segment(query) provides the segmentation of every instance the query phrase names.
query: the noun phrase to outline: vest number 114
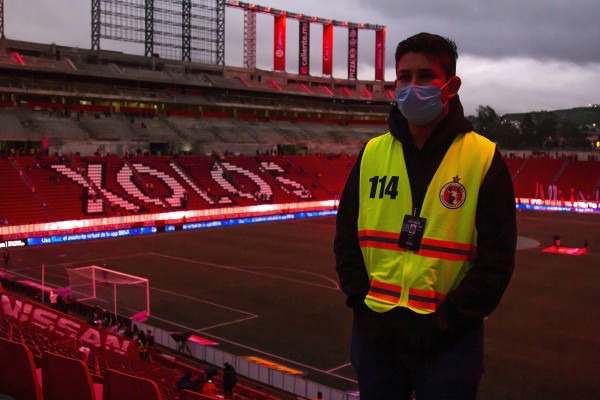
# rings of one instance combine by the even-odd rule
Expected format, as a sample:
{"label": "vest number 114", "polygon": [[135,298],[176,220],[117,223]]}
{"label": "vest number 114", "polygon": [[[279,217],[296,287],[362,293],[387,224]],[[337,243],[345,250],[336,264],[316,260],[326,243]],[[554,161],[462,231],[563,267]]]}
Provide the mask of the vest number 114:
{"label": "vest number 114", "polygon": [[373,177],[369,179],[370,184],[371,182],[370,198],[376,198],[377,195],[381,200],[387,194],[392,200],[396,198],[398,194],[398,188],[399,176],[393,176],[389,177],[389,183],[387,175],[380,178],[378,175]]}

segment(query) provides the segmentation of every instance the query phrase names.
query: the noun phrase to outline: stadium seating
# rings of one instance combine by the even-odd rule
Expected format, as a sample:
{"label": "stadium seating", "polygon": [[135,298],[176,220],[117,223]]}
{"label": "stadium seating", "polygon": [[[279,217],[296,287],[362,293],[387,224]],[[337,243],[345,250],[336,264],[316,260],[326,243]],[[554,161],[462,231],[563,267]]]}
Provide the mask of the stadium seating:
{"label": "stadium seating", "polygon": [[536,183],[540,183],[547,187],[550,183],[555,182],[559,175],[561,167],[565,161],[558,159],[543,158],[529,158],[526,163],[522,164],[519,171],[513,179],[516,197],[534,197]]}
{"label": "stadium seating", "polygon": [[215,398],[211,397],[195,392],[188,390],[184,390],[180,393],[179,400],[198,400],[213,399]]}
{"label": "stadium seating", "polygon": [[234,400],[241,400],[245,399],[254,400],[276,400],[278,399],[270,395],[259,390],[254,389],[249,387],[235,386],[233,390],[233,396]]}
{"label": "stadium seating", "polygon": [[23,126],[23,124],[19,121],[24,117],[22,116],[31,114],[27,110],[12,109],[8,109],[0,108],[0,126],[3,128],[0,128],[0,140],[16,140],[22,137],[27,134],[27,130]]}
{"label": "stadium seating", "polygon": [[136,376],[110,369],[104,373],[103,400],[130,400],[134,399],[157,400],[162,400],[162,396],[156,383],[152,380]]}
{"label": "stadium seating", "polygon": [[510,177],[514,177],[517,172],[518,172],[523,160],[522,158],[510,158],[504,157],[504,160],[509,170]]}
{"label": "stadium seating", "polygon": [[593,197],[594,190],[600,185],[600,163],[597,161],[566,161],[567,165],[565,167],[563,172],[556,182],[558,189],[562,190],[562,191],[565,196],[565,200],[569,200],[568,196],[571,188],[574,188],[576,192],[576,199],[580,200],[578,193],[581,192],[587,199],[587,196]]}
{"label": "stadium seating", "polygon": [[[82,188],[70,179],[50,168],[49,163],[39,168],[40,161],[31,156],[14,158],[22,170],[26,171],[26,176],[35,188],[35,192],[46,206],[53,220],[74,220],[88,217],[83,212],[81,204]],[[63,164],[66,170],[72,170],[68,162],[61,163],[55,160],[54,163]]]}
{"label": "stadium seating", "polygon": [[[0,203],[12,205],[0,211],[0,218],[13,225],[66,221],[98,217],[135,215],[142,213],[160,213],[183,210],[201,210],[231,206],[252,206],[260,204],[282,204],[336,199],[342,193],[345,182],[356,160],[355,156],[339,155],[288,156],[259,154],[251,157],[238,155],[210,156],[131,156],[123,158],[117,156],[63,157],[49,157],[19,156],[6,160],[0,160],[0,173],[3,177],[3,189],[0,193]],[[600,172],[597,161],[584,161],[530,157],[526,158],[505,158],[514,183],[516,198],[531,198],[535,196],[537,184],[543,184],[545,191],[550,183],[555,182],[562,195],[562,200],[569,201],[572,187],[577,201],[583,197],[595,201],[594,193],[600,182]],[[183,193],[187,193],[188,202],[182,202]]]}
{"label": "stadium seating", "polygon": [[45,352],[42,356],[42,387],[44,400],[63,400],[67,399],[90,400],[102,400],[102,384],[93,384],[91,375],[87,366],[83,361],[73,358],[49,352]]}
{"label": "stadium seating", "polygon": [[13,342],[0,337],[0,394],[8,395],[21,400],[42,400],[42,390],[38,378],[32,354],[28,347],[21,343]]}
{"label": "stadium seating", "polygon": [[[5,367],[7,372],[0,375],[0,386],[7,394],[14,393],[7,381],[15,378],[20,384],[27,383],[24,390],[39,389],[40,397],[35,397],[35,390],[31,391],[33,397],[22,394],[25,399],[40,399],[43,392],[43,399],[119,399],[133,400],[138,398],[171,400],[186,399],[205,399],[209,397],[196,393],[178,393],[174,390],[183,370],[189,370],[196,374],[202,373],[201,369],[179,363],[157,361],[147,362],[143,361],[135,354],[129,356],[90,346],[88,360],[78,349],[78,342],[45,330],[34,324],[21,324],[14,320],[0,318],[0,331],[13,341],[0,338],[0,355],[3,361],[5,355],[16,362],[0,363],[0,373]],[[280,399],[258,389],[245,386],[239,381],[234,390],[233,399],[244,400],[275,400]],[[37,358],[41,367],[36,378],[34,358]],[[27,354],[25,362],[20,356],[12,355],[14,351]],[[221,376],[214,376],[216,386],[221,388]],[[44,383],[42,388],[34,383],[37,378]],[[37,357],[32,356],[31,348],[36,349]],[[4,350],[7,345],[13,350]]]}
{"label": "stadium seating", "polygon": [[[156,357],[158,361],[143,361],[135,351],[130,354],[120,354],[107,349],[89,346],[87,355],[79,349],[82,347],[81,341],[64,336],[51,329],[46,329],[34,323],[21,322],[0,312],[0,351],[0,359],[14,359],[15,363],[0,363],[0,371],[6,368],[8,372],[0,377],[0,394],[13,388],[1,378],[8,380],[15,379],[19,382],[27,382],[27,388],[35,389],[36,385],[28,383],[36,374],[35,363],[42,367],[37,370],[39,382],[48,382],[39,393],[46,393],[45,398],[79,399],[94,398],[98,400],[109,395],[105,389],[107,372],[113,381],[113,386],[121,387],[121,381],[139,378],[151,382],[150,389],[147,382],[139,383],[152,391],[156,385],[163,400],[176,400],[179,396],[175,389],[183,368],[188,368],[196,374],[201,372],[184,364],[173,365],[161,362],[162,357]],[[32,362],[11,355],[18,350],[27,352]],[[127,400],[138,398],[130,395]],[[20,298],[12,293],[10,297]],[[7,345],[10,350],[3,350]],[[42,373],[50,369],[49,373]],[[77,394],[77,397],[68,397]],[[99,384],[104,381],[104,385]]]}
{"label": "stadium seating", "polygon": [[43,207],[40,201],[36,198],[35,194],[25,181],[23,177],[24,172],[20,170],[18,164],[13,160],[0,160],[0,176],[2,176],[2,190],[0,190],[0,204],[7,205],[11,207],[3,207],[0,211],[0,217],[5,218],[11,224],[16,225],[39,222],[45,222],[51,220],[50,216]]}

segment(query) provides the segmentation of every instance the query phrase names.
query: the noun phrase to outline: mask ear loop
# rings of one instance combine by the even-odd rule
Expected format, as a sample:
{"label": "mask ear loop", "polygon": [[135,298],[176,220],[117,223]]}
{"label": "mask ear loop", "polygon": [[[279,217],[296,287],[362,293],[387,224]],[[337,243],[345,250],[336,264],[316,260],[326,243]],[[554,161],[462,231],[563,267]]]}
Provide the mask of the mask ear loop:
{"label": "mask ear loop", "polygon": [[[460,78],[456,74],[449,79],[445,85],[441,87],[441,93],[442,99],[445,99],[444,104],[448,103],[452,98],[456,96],[460,87],[462,82]],[[452,89],[452,94],[447,92]]]}

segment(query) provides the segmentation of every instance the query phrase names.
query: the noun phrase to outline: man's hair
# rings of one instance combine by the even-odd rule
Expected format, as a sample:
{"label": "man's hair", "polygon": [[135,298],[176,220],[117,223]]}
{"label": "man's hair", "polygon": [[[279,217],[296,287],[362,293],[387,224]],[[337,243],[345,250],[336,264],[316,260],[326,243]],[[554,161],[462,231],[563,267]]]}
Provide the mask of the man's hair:
{"label": "man's hair", "polygon": [[456,75],[456,61],[458,57],[457,46],[453,40],[437,35],[423,32],[410,37],[400,42],[396,49],[395,55],[396,67],[401,57],[410,52],[421,53],[429,57],[437,59],[444,70],[446,74],[446,80]]}

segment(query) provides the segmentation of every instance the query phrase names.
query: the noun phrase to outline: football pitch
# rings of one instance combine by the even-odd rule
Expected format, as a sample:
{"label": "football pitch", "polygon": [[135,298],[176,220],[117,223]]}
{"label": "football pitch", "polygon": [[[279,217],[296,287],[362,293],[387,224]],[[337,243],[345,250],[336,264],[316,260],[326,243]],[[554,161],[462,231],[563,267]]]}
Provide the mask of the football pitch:
{"label": "football pitch", "polygon": [[[197,335],[219,343],[221,349],[240,356],[255,356],[304,372],[310,380],[343,390],[356,390],[355,377],[348,361],[352,312],[345,307],[335,271],[332,246],[335,229],[335,217],[324,217],[120,238],[11,249],[10,273],[22,279],[41,280],[41,264],[45,266],[45,284],[60,287],[69,285],[65,268],[96,265],[147,278],[150,282],[151,312],[150,324],[171,331],[193,330]],[[600,302],[600,215],[522,211],[518,213],[519,238],[523,248],[517,252],[517,266],[511,283],[499,307],[486,321],[485,371],[480,390],[480,399],[592,399],[600,394],[600,320],[597,308]],[[560,235],[564,247],[581,248],[587,238],[589,253],[580,255],[541,251],[551,246],[554,233]]]}

